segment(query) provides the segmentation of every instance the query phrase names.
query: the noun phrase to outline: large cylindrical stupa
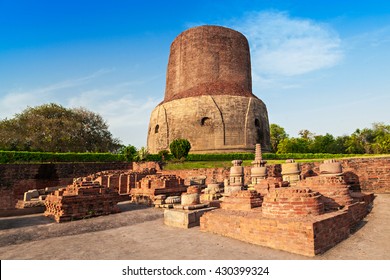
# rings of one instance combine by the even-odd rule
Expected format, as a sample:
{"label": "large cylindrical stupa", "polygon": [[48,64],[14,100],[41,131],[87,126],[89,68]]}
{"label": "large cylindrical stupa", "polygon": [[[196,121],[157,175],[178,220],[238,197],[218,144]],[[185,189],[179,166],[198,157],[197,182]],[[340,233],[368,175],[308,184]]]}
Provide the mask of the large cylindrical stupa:
{"label": "large cylindrical stupa", "polygon": [[248,42],[244,35],[231,29],[218,26],[200,26],[185,31],[175,38],[171,46],[167,72],[165,98],[152,112],[149,125],[147,143],[149,152],[157,153],[161,150],[168,150],[171,142],[178,138],[184,138],[190,140],[192,153],[213,153],[253,151],[256,143],[260,143],[264,151],[270,150],[270,136],[267,110],[265,104],[252,93],[252,89],[250,55]]}

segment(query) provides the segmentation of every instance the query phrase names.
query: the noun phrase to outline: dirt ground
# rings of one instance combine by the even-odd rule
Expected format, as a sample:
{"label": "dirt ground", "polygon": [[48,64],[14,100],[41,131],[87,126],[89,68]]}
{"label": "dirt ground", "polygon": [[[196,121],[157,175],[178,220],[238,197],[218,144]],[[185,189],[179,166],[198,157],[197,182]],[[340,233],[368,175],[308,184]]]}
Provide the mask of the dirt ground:
{"label": "dirt ground", "polygon": [[210,233],[200,232],[199,227],[192,228],[187,230],[169,227],[163,224],[163,210],[125,203],[121,204],[122,213],[66,223],[58,224],[40,214],[17,217],[0,218],[0,260],[20,259],[48,260],[55,259],[93,260],[97,259],[122,260],[153,259],[161,260],[190,259],[208,260],[213,259],[235,259],[240,260],[249,259],[286,260],[315,259],[348,260],[355,259],[374,260],[381,259],[390,260],[390,220],[387,216],[390,212],[390,194],[383,194],[376,197],[373,210],[362,223],[360,228],[347,239],[325,253],[311,258],[247,243]]}

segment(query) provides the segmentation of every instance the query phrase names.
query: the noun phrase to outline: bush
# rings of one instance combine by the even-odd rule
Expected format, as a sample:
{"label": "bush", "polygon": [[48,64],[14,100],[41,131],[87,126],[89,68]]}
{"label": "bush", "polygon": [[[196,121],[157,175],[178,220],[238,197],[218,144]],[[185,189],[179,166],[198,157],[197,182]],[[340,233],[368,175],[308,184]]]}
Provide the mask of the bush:
{"label": "bush", "polygon": [[135,159],[137,161],[143,161],[147,160],[149,153],[146,147],[141,147],[139,151],[138,151],[136,156]]}
{"label": "bush", "polygon": [[190,143],[187,139],[176,139],[172,141],[169,147],[170,147],[170,150],[175,159],[179,159],[186,158],[191,148],[191,144]]}
{"label": "bush", "polygon": [[162,150],[158,152],[158,156],[162,159],[160,160],[163,161],[168,160],[169,156],[169,151],[167,150]]}
{"label": "bush", "polygon": [[122,154],[100,153],[62,153],[40,152],[31,152],[9,151],[0,151],[0,164],[14,163],[35,162],[126,162],[126,157]]}
{"label": "bush", "polygon": [[133,145],[129,145],[125,147],[124,147],[120,150],[120,154],[121,154],[125,157],[127,161],[131,161],[135,160],[135,159],[137,155],[137,151],[136,147],[132,146]]}
{"label": "bush", "polygon": [[254,160],[255,155],[252,153],[228,153],[224,154],[189,154],[187,158],[188,161],[225,161],[241,159],[242,160]]}

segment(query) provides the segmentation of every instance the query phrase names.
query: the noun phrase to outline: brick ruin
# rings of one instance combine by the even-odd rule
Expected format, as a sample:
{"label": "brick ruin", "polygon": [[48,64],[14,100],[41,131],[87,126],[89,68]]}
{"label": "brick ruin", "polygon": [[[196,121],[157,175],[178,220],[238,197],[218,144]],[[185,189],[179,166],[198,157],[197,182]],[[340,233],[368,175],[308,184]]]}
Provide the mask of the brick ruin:
{"label": "brick ruin", "polygon": [[93,181],[98,183],[112,190],[114,190],[124,197],[125,200],[128,200],[128,196],[132,189],[136,188],[138,182],[148,175],[152,175],[157,173],[156,168],[145,168],[139,171],[127,170],[109,170],[98,172],[79,179],[85,181]]}
{"label": "brick ruin", "polygon": [[[158,201],[157,204],[164,204],[160,202],[167,197],[178,196],[187,191],[187,186],[184,185],[184,179],[181,178],[174,175],[169,175],[156,174],[152,175],[148,175],[143,178],[137,182],[136,186],[130,190],[130,195],[133,201],[137,203],[143,203],[151,205]],[[164,198],[161,197],[164,196]]]}
{"label": "brick ruin", "polygon": [[72,221],[73,220],[87,218],[121,212],[116,204],[120,201],[120,195],[116,192],[95,182],[89,181],[75,181],[73,184],[55,191],[51,194],[47,195],[45,202],[46,210],[44,214],[46,216],[54,218],[56,222]]}
{"label": "brick ruin", "polygon": [[374,190],[387,190],[390,158],[364,159],[355,159],[336,161],[330,160],[320,164],[314,163],[300,164],[290,160],[281,165],[266,165],[261,156],[261,149],[257,147],[256,157],[252,167],[241,167],[241,161],[234,161],[232,169],[206,169],[167,171],[159,169],[157,163],[144,163],[133,169],[114,170],[98,172],[76,180],[65,188],[41,188],[27,191],[20,202],[21,208],[45,203],[46,209],[45,215],[52,217],[58,222],[69,221],[114,213],[118,212],[117,202],[126,200],[166,208],[164,222],[169,225],[185,228],[200,225],[201,230],[215,233],[255,244],[309,256],[313,256],[324,252],[348,237],[368,213],[373,204],[374,194],[360,191],[374,182],[381,183]]}
{"label": "brick ruin", "polygon": [[[253,185],[249,185],[249,190],[245,187],[235,192],[225,195],[219,209],[205,213],[200,218],[200,227],[202,231],[206,231],[252,243],[308,256],[313,256],[324,252],[348,237],[354,229],[369,212],[372,206],[374,197],[373,193],[351,192],[350,186],[346,183],[340,162],[329,160],[320,165],[319,175],[306,178],[302,180],[298,172],[300,166],[292,161],[288,161],[287,172],[282,170],[283,175],[292,180],[292,184],[279,177],[275,178],[264,178]],[[259,167],[255,160],[254,167]]]}

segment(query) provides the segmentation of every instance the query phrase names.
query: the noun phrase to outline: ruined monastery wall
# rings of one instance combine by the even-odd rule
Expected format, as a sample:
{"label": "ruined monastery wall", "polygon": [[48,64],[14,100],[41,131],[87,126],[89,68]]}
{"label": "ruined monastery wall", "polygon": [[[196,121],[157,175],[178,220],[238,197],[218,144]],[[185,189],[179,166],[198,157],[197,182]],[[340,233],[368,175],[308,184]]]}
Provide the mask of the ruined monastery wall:
{"label": "ruined monastery wall", "polygon": [[[355,190],[361,189],[363,191],[379,193],[390,193],[390,157],[379,157],[377,158],[368,158],[346,159],[340,160],[344,173],[344,177],[347,183]],[[210,183],[214,180],[218,182],[223,182],[223,180],[229,176],[229,168],[211,168],[209,169],[175,170],[163,171],[166,174],[175,174],[183,178],[186,178],[198,176],[207,176],[206,183]],[[301,164],[301,176],[318,175],[320,162],[313,162]],[[268,175],[270,177],[281,177],[281,167],[279,163],[274,165],[267,165]],[[245,183],[249,184],[251,179],[250,176],[250,171],[251,167],[244,167],[244,173]]]}
{"label": "ruined monastery wall", "polygon": [[132,169],[132,163],[59,163],[55,164],[0,164],[0,210],[9,209],[13,209],[18,199],[23,199],[24,192],[33,189],[40,189],[48,187],[52,187],[62,185],[67,185],[72,183],[74,178],[85,176],[97,172],[105,170]]}

